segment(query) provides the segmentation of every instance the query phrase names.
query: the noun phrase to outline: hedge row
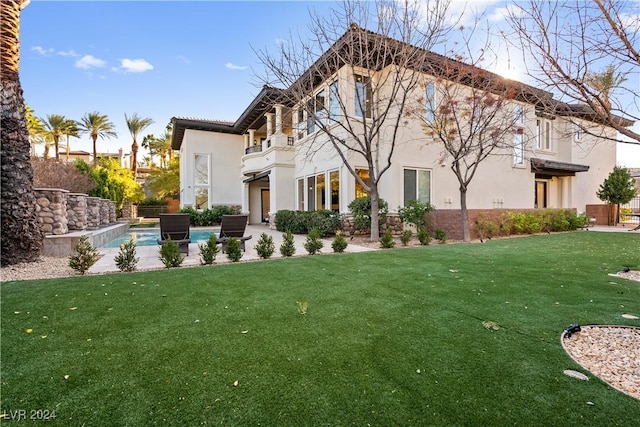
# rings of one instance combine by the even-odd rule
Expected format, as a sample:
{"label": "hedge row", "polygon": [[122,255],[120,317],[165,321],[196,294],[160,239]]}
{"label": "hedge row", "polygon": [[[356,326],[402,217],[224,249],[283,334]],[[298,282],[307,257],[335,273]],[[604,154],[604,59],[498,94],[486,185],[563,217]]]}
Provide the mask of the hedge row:
{"label": "hedge row", "polygon": [[240,213],[240,208],[237,206],[228,206],[220,205],[222,206],[217,206],[212,209],[207,209],[200,211],[190,208],[184,208],[180,210],[180,213],[188,213],[190,217],[190,226],[208,226],[220,224],[222,220],[222,215],[235,215]]}
{"label": "hedge row", "polygon": [[545,210],[522,212],[505,212],[500,217],[494,218],[486,218],[481,216],[475,221],[477,234],[482,238],[497,236],[504,236],[526,234],[531,234],[543,232],[559,232],[573,230],[586,226],[588,222],[588,217],[584,214],[579,215],[570,210],[564,209],[545,209]]}
{"label": "hedge row", "polygon": [[306,211],[281,210],[276,212],[275,218],[276,230],[283,232],[288,230],[295,234],[307,234],[313,228],[317,229],[321,237],[334,234],[337,230],[341,228],[341,217],[338,213],[328,210]]}

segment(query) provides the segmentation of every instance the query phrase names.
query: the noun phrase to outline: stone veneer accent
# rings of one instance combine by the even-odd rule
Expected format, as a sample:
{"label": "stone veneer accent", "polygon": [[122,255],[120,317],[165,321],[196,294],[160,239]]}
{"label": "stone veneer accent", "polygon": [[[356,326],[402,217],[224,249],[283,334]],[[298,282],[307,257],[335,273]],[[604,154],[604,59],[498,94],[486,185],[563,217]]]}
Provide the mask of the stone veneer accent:
{"label": "stone veneer accent", "polygon": [[87,226],[87,195],[82,193],[69,193],[67,196],[67,211],[68,227],[69,231],[86,230]]}
{"label": "stone veneer accent", "polygon": [[105,226],[103,225],[108,225],[110,222],[110,217],[109,200],[104,199],[100,199],[100,225]]}
{"label": "stone veneer accent", "polygon": [[67,199],[68,191],[62,189],[40,188],[34,188],[34,192],[36,197],[36,209],[43,234],[48,235],[60,235],[68,233],[67,206]]}
{"label": "stone veneer accent", "polygon": [[137,205],[132,204],[128,203],[123,204],[122,213],[122,218],[125,219],[133,219],[137,218],[138,213],[137,210]]}
{"label": "stone veneer accent", "polygon": [[109,206],[109,223],[112,224],[116,222],[117,220],[116,209],[115,202],[108,200]]}
{"label": "stone veneer accent", "polygon": [[101,209],[101,199],[97,197],[87,197],[87,229],[96,229],[100,227],[101,223],[100,213]]}

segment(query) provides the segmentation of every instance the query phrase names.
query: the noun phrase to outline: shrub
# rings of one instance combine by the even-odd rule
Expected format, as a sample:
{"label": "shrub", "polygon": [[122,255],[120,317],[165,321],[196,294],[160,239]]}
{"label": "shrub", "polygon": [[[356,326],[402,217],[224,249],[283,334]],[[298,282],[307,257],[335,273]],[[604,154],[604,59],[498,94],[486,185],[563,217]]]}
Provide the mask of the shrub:
{"label": "shrub", "polygon": [[324,245],[320,238],[320,234],[316,228],[312,228],[310,231],[304,244],[304,247],[310,255],[314,255],[320,252],[320,251]]}
{"label": "shrub", "polygon": [[74,254],[69,257],[69,266],[73,269],[84,275],[89,268],[96,263],[100,256],[97,250],[89,242],[87,236],[82,236],[74,248]]}
{"label": "shrub", "polygon": [[395,243],[391,229],[387,229],[383,235],[379,240],[382,248],[393,248],[395,245]]}
{"label": "shrub", "polygon": [[475,222],[476,226],[476,230],[480,238],[480,239],[491,238],[495,236],[497,231],[499,227],[494,221],[487,219],[483,216],[479,216]]}
{"label": "shrub", "polygon": [[275,250],[275,246],[273,242],[273,238],[265,233],[262,233],[255,247],[256,251],[261,258],[266,259],[270,258],[273,254]]}
{"label": "shrub", "polygon": [[575,230],[579,228],[584,228],[588,223],[589,219],[585,213],[579,214],[571,213],[568,217],[569,225],[569,229],[571,230]]}
{"label": "shrub", "polygon": [[436,229],[434,232],[434,235],[437,240],[442,244],[446,243],[446,233],[444,230],[440,229]]}
{"label": "shrub", "polygon": [[89,175],[84,173],[72,164],[52,159],[45,160],[37,158],[31,158],[31,163],[33,170],[33,187],[52,188],[57,188],[66,190],[76,193],[85,193],[87,194],[96,189],[97,184]]}
{"label": "shrub", "polygon": [[143,200],[137,203],[138,206],[166,206],[167,202],[164,200],[153,197],[151,197]]}
{"label": "shrub", "polygon": [[115,262],[120,271],[125,272],[131,272],[136,270],[138,260],[140,259],[135,257],[136,253],[136,245],[133,240],[130,240],[126,243],[120,245],[120,249],[119,253],[115,256]]}
{"label": "shrub", "polygon": [[342,253],[346,249],[348,245],[347,241],[344,236],[340,233],[337,233],[331,245],[334,252],[338,253]]}
{"label": "shrub", "polygon": [[215,233],[211,233],[208,240],[204,243],[198,245],[200,252],[200,260],[202,265],[210,265],[214,263],[216,257],[220,250],[217,243],[217,239]]}
{"label": "shrub", "polygon": [[[368,231],[371,227],[371,200],[369,196],[354,199],[348,206],[348,208],[352,216],[355,230],[362,231]],[[380,224],[384,224],[388,211],[388,203],[383,199],[379,197],[379,214]]]}
{"label": "shrub", "polygon": [[162,245],[159,250],[160,257],[159,258],[165,266],[167,268],[180,267],[184,259],[184,255],[180,253],[178,244],[169,238]]}
{"label": "shrub", "polygon": [[431,240],[431,236],[430,236],[426,227],[423,227],[419,228],[417,233],[417,237],[421,245],[429,245]]}
{"label": "shrub", "polygon": [[225,251],[227,255],[227,258],[233,262],[238,262],[242,258],[243,254],[241,248],[240,240],[235,237],[230,237],[227,241]]}
{"label": "shrub", "polygon": [[283,242],[280,247],[280,254],[284,257],[288,257],[293,256],[296,250],[295,246],[293,233],[288,229],[283,236]]}
{"label": "shrub", "polygon": [[276,229],[283,232],[288,230],[295,234],[307,234],[313,228],[317,229],[321,237],[335,233],[341,226],[341,220],[340,215],[330,210],[304,211],[281,210],[276,212],[275,219]]}
{"label": "shrub", "polygon": [[195,226],[209,226],[221,223],[223,215],[235,215],[240,213],[240,207],[234,206],[221,205],[215,207],[212,209],[197,210],[192,208],[182,208],[179,213],[188,213],[190,217],[190,225]]}
{"label": "shrub", "polygon": [[403,230],[403,231],[400,236],[400,240],[403,245],[403,246],[407,246],[410,240],[411,240],[412,234],[413,234],[411,230]]}
{"label": "shrub", "polygon": [[419,228],[427,225],[427,221],[426,214],[429,212],[434,210],[434,207],[430,204],[421,202],[416,200],[412,200],[404,207],[398,209],[399,216],[401,220],[405,223],[412,224]]}

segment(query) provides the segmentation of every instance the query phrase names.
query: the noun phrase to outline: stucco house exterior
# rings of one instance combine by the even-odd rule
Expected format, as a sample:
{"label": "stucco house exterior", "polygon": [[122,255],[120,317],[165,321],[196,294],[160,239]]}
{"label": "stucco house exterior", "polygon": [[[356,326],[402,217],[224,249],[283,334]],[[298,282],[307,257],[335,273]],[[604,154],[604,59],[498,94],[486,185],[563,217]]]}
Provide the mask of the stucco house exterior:
{"label": "stucco house exterior", "polygon": [[[342,64],[334,68],[331,78],[315,82],[309,97],[317,114],[311,117],[308,105],[295,104],[283,94],[288,90],[265,86],[235,122],[173,117],[172,149],[180,152],[180,206],[202,209],[218,205],[238,205],[249,214],[250,224],[272,221],[276,211],[283,209],[298,210],[328,209],[347,214],[349,202],[365,193],[332,147],[314,121],[323,119],[342,120],[367,114],[355,99],[366,98],[367,108],[377,108],[359,77],[362,73],[351,64]],[[589,204],[600,204],[595,192],[616,164],[616,131],[590,121],[584,109],[554,100],[552,95],[521,83],[506,80],[492,73],[487,73],[492,79],[507,84],[514,84],[531,96],[516,97],[511,102],[521,118],[513,135],[523,135],[510,147],[485,160],[470,185],[466,203],[470,211],[570,208],[583,213]],[[398,130],[391,166],[379,182],[379,193],[393,212],[412,199],[429,202],[440,212],[460,211],[459,184],[440,145],[425,133],[419,121],[407,116]],[[420,93],[408,94],[417,100],[425,98],[424,90],[437,100],[439,77],[423,72]],[[347,159],[356,171],[366,180],[366,163],[353,152]],[[333,113],[338,103],[347,109],[342,117]],[[390,66],[370,74],[390,72]],[[365,31],[353,26],[349,31]]]}

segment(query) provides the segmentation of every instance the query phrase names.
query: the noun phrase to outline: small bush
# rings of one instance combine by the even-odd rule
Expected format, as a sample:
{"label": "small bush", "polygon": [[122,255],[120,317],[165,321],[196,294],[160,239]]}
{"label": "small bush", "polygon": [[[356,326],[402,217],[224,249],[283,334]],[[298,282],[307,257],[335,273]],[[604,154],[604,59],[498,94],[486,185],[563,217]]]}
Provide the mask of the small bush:
{"label": "small bush", "polygon": [[386,248],[392,248],[396,245],[395,244],[394,238],[391,230],[387,229],[383,235],[379,240],[381,247]]}
{"label": "small bush", "polygon": [[304,247],[310,255],[314,255],[320,252],[324,245],[320,238],[320,234],[316,228],[312,228],[309,232],[305,244],[304,242]]}
{"label": "small bush", "polygon": [[[352,215],[355,229],[354,231],[360,231],[365,232],[370,230],[371,226],[371,200],[370,196],[355,199],[347,206]],[[383,199],[379,197],[379,224],[383,224],[385,222],[388,211],[388,203]]]}
{"label": "small bush", "polygon": [[418,228],[422,227],[427,226],[427,219],[426,217],[427,213],[433,211],[434,207],[430,204],[421,202],[416,200],[412,200],[404,207],[398,209],[398,213],[400,218],[404,223],[413,224]]}
{"label": "small bush", "polygon": [[400,240],[403,246],[407,246],[411,239],[412,235],[413,234],[411,230],[403,230],[403,231],[400,236]]}
{"label": "small bush", "polygon": [[235,215],[240,213],[240,207],[234,206],[221,205],[215,207],[212,209],[196,210],[192,208],[184,208],[180,210],[180,213],[188,213],[190,217],[190,225],[195,226],[210,226],[216,224],[220,224],[223,215]]}
{"label": "small bush", "polygon": [[293,233],[288,229],[283,236],[283,241],[280,247],[280,254],[284,257],[289,257],[294,255],[296,250],[295,246]]}
{"label": "small bush", "polygon": [[491,238],[495,236],[499,228],[498,224],[497,224],[490,220],[483,217],[484,216],[479,216],[475,222],[476,226],[476,230],[480,238],[480,239]]}
{"label": "small bush", "polygon": [[140,259],[135,257],[136,253],[136,245],[133,240],[129,240],[129,242],[120,245],[120,249],[119,253],[115,256],[115,262],[120,271],[125,272],[131,272],[136,270],[138,260]]}
{"label": "small bush", "polygon": [[437,240],[442,244],[446,243],[447,237],[446,238],[446,233],[444,230],[440,229],[436,229],[434,232],[435,239]]}
{"label": "small bush", "polygon": [[169,238],[162,245],[159,250],[160,257],[159,258],[165,266],[167,268],[180,267],[184,259],[184,255],[180,253],[179,247],[178,243],[174,242]]}
{"label": "small bush", "polygon": [[227,255],[227,258],[233,262],[238,262],[242,258],[243,254],[241,247],[240,240],[235,237],[230,237],[227,241],[225,251]]}
{"label": "small bush", "polygon": [[198,245],[200,252],[200,260],[202,265],[210,265],[214,263],[216,257],[220,250],[217,243],[217,239],[215,233],[211,233],[208,240],[204,243]]}
{"label": "small bush", "polygon": [[262,233],[255,247],[255,249],[258,254],[262,259],[266,259],[270,258],[273,254],[275,250],[275,246],[273,242],[273,238],[265,233]]}
{"label": "small bush", "polygon": [[81,172],[77,167],[70,163],[67,163],[61,160],[49,159],[45,160],[37,158],[32,158],[31,163],[33,170],[33,187],[57,188],[64,189],[74,193],[89,193],[97,188],[96,182],[87,174]]}
{"label": "small bush", "polygon": [[421,245],[429,245],[431,241],[431,236],[430,236],[426,227],[422,227],[418,230],[417,235],[418,241],[419,241]]}
{"label": "small bush", "polygon": [[69,257],[69,266],[83,275],[86,273],[91,266],[95,264],[100,257],[98,251],[89,242],[87,236],[82,236],[74,248],[74,254]]}
{"label": "small bush", "polygon": [[339,233],[337,233],[331,245],[334,252],[339,253],[340,253],[344,252],[348,245],[347,241],[343,235]]}

